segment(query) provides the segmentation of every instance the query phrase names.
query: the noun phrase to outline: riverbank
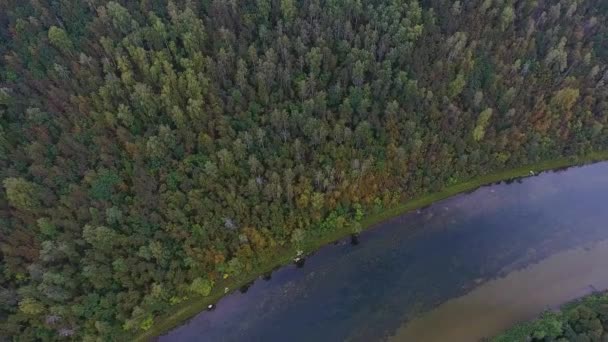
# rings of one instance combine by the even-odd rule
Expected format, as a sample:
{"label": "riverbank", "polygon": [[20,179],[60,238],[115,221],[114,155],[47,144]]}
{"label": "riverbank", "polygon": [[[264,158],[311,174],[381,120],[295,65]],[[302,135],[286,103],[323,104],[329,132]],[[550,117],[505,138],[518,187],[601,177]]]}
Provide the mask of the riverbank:
{"label": "riverbank", "polygon": [[[416,209],[421,208],[443,199],[475,189],[481,186],[504,180],[528,176],[531,170],[537,172],[584,164],[608,159],[608,151],[577,158],[572,157],[559,159],[538,163],[479,177],[468,181],[451,186],[439,192],[423,196],[377,214],[366,217],[361,223],[364,230],[378,223]],[[224,288],[228,287],[231,292],[255,280],[261,275],[269,272],[278,267],[291,263],[296,252],[294,248],[283,248],[267,259],[262,261],[259,266],[248,273],[238,277],[218,281],[212,293],[207,297],[193,299],[175,306],[175,310],[169,315],[157,318],[155,324],[147,331],[137,336],[136,340],[141,341],[149,339],[161,334],[179,325],[191,317],[204,310],[210,304],[215,303],[222,297],[226,295]],[[350,226],[343,229],[331,231],[324,235],[305,241],[302,247],[305,253],[310,253],[325,245],[351,235]]]}
{"label": "riverbank", "polygon": [[608,292],[602,292],[589,295],[564,305],[558,312],[547,311],[537,319],[519,324],[513,327],[504,333],[492,339],[493,342],[527,341],[532,337],[539,339],[546,338],[553,340],[560,340],[560,338],[570,341],[577,338],[582,341],[587,340],[597,340],[608,336],[608,332],[605,328],[608,324]]}

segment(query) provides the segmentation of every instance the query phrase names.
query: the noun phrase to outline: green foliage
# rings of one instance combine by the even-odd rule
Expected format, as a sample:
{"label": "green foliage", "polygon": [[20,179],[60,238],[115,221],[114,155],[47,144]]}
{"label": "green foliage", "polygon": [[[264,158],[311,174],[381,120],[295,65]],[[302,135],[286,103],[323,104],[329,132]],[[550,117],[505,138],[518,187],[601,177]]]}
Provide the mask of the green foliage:
{"label": "green foliage", "polygon": [[562,327],[562,323],[557,315],[553,313],[545,313],[540,320],[534,323],[534,332],[532,335],[533,338],[538,339],[555,339],[561,335],[563,331]]}
{"label": "green foliage", "polygon": [[210,294],[213,287],[214,283],[213,281],[205,278],[200,277],[196,277],[193,281],[190,286],[190,291],[201,296],[207,296]]}
{"label": "green foliage", "polygon": [[486,109],[480,113],[479,117],[478,117],[476,126],[473,132],[473,137],[475,141],[480,141],[485,135],[486,126],[487,126],[489,120],[492,115],[493,111],[491,108]]}
{"label": "green foliage", "polygon": [[232,276],[236,276],[240,274],[244,271],[244,266],[243,264],[238,258],[234,257],[228,261],[226,269],[225,268],[226,273]]}
{"label": "green foliage", "polygon": [[294,0],[281,0],[280,2],[280,6],[282,14],[284,19],[288,21],[292,19],[295,15],[296,11],[296,8]]}
{"label": "green foliage", "polygon": [[155,331],[151,318],[163,316],[173,304],[193,293],[205,294],[215,285],[209,279],[237,278],[277,252],[306,246],[311,240],[344,231],[358,232],[365,227],[364,216],[388,210],[400,199],[410,199],[476,177],[538,161],[608,149],[608,95],[606,85],[608,19],[601,0],[580,0],[573,6],[555,6],[556,1],[500,1],[456,2],[447,0],[267,1],[58,1],[0,1],[0,231],[0,286],[28,299],[0,306],[0,335],[12,339],[59,339],[59,328],[43,322],[44,308],[61,311],[63,321],[74,325],[73,340],[131,340],[121,329]]}
{"label": "green foliage", "polygon": [[510,5],[508,5],[504,7],[504,8],[501,15],[501,29],[504,30],[508,28],[512,23],[515,17],[514,8]]}
{"label": "green foliage", "polygon": [[41,203],[37,200],[38,194],[38,190],[36,185],[22,178],[4,178],[3,183],[9,203],[16,208],[26,211],[36,209]]}
{"label": "green foliage", "polygon": [[37,223],[41,233],[47,237],[53,237],[57,234],[57,230],[54,224],[47,218],[41,218],[37,220]]}
{"label": "green foliage", "polygon": [[363,219],[364,215],[364,211],[362,206],[358,203],[357,203],[353,206],[355,210],[355,214],[354,217],[355,221],[359,222]]}
{"label": "green foliage", "polygon": [[19,302],[19,310],[25,314],[28,315],[32,316],[41,314],[44,310],[44,306],[41,303],[34,299],[29,297],[26,297]]}
{"label": "green foliage", "polygon": [[546,312],[537,319],[533,321],[520,324],[510,329],[506,332],[492,339],[496,342],[525,341],[600,341],[603,336],[608,333],[605,329],[608,325],[608,309],[608,294],[604,293],[600,294],[594,294],[564,306],[560,312]]}
{"label": "green foliage", "polygon": [[148,315],[140,324],[140,328],[142,331],[146,331],[150,329],[152,326],[154,322],[152,315]]}
{"label": "green foliage", "polygon": [[48,33],[48,37],[51,44],[63,52],[69,52],[73,49],[73,45],[66,31],[62,29],[55,26],[50,26]]}
{"label": "green foliage", "polygon": [[452,98],[457,96],[463,91],[466,84],[466,80],[464,75],[461,73],[456,76],[456,78],[450,83],[449,88],[449,96]]}
{"label": "green foliage", "polygon": [[304,241],[305,239],[306,234],[304,230],[300,229],[296,229],[292,232],[291,237],[291,242],[296,246],[300,247]]}
{"label": "green foliage", "polygon": [[565,88],[558,91],[554,96],[551,103],[559,110],[564,111],[570,111],[579,97],[580,93],[580,89],[569,88]]}
{"label": "green foliage", "polygon": [[91,188],[89,193],[92,198],[99,200],[109,200],[112,194],[114,185],[118,184],[120,182],[120,178],[117,174],[107,170],[103,170],[99,172],[91,184]]}

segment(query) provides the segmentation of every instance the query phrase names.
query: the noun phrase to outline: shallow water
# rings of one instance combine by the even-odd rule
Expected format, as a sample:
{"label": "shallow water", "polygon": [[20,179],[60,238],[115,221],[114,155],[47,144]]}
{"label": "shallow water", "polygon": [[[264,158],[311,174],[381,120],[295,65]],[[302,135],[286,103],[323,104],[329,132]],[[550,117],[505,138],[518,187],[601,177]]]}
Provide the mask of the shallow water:
{"label": "shallow water", "polygon": [[435,309],[407,323],[391,337],[389,341],[462,342],[476,341],[491,337],[521,321],[531,319],[544,310],[558,308],[561,304],[591,293],[597,289],[608,289],[608,273],[605,268],[608,257],[608,241],[603,241],[588,248],[577,248],[555,254],[522,270],[513,271],[505,277],[490,281],[476,288],[466,295],[447,301]]}
{"label": "shallow water", "polygon": [[[421,211],[407,214],[383,223],[361,235],[359,245],[351,246],[348,239],[322,249],[307,259],[303,269],[288,266],[274,272],[270,281],[257,280],[245,294],[235,293],[221,300],[215,311],[201,313],[184,325],[159,338],[163,341],[370,341],[388,339],[430,341],[431,335],[415,335],[452,329],[466,342],[494,334],[516,321],[532,317],[544,309],[588,292],[592,284],[597,290],[608,287],[586,276],[590,273],[604,278],[608,272],[599,266],[596,259],[604,260],[605,244],[597,242],[608,239],[608,209],[608,162],[554,173],[547,173],[508,184],[493,185],[439,202]],[[487,332],[446,321],[486,319]],[[521,296],[502,297],[508,284],[525,286]],[[527,297],[539,301],[538,305],[528,305]],[[495,303],[514,305],[497,309]],[[572,270],[583,272],[586,268],[587,273],[571,275]],[[522,301],[524,309],[517,309],[515,304]],[[589,252],[579,248],[592,246]]]}

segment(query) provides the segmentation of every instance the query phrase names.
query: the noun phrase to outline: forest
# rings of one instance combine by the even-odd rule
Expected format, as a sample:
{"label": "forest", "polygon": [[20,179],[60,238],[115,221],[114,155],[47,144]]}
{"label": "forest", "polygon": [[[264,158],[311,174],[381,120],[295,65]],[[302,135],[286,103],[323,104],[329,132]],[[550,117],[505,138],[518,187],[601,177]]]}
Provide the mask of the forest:
{"label": "forest", "polygon": [[586,342],[603,341],[608,338],[608,293],[604,292],[602,293],[594,293],[578,301],[573,302],[566,305],[560,311],[554,312],[548,311],[535,320],[517,325],[501,335],[494,338],[491,342],[531,341],[529,342],[562,342],[575,341]]}
{"label": "forest", "polygon": [[298,246],[312,236],[348,226],[356,233],[364,216],[481,175],[561,157],[583,155],[608,149],[608,0],[136,0],[0,0],[0,338],[18,341],[50,340],[111,341],[145,332],[175,306],[194,297],[209,295],[219,280],[252,271],[265,258],[288,246]]}

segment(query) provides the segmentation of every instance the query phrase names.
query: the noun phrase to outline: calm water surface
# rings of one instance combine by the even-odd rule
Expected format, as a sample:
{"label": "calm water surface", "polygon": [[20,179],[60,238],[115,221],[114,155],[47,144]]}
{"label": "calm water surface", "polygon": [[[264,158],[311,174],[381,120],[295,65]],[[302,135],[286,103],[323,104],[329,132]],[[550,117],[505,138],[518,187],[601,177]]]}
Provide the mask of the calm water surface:
{"label": "calm water surface", "polygon": [[473,341],[496,334],[517,321],[529,319],[546,309],[595,290],[608,289],[608,271],[601,264],[608,256],[608,162],[544,174],[514,182],[489,186],[439,202],[421,211],[413,212],[385,222],[362,234],[359,245],[351,246],[348,240],[325,247],[307,259],[304,268],[285,267],[273,273],[270,281],[258,280],[244,294],[236,293],[221,300],[215,311],[201,313],[182,326],[160,337],[160,341],[364,341],[386,340],[407,341]]}

